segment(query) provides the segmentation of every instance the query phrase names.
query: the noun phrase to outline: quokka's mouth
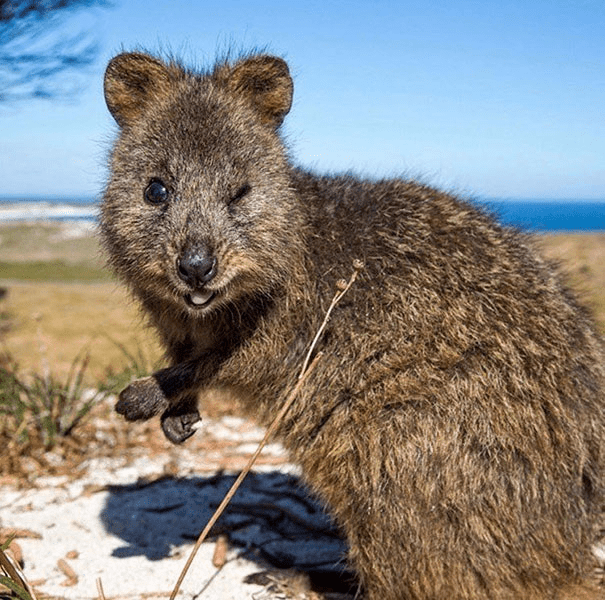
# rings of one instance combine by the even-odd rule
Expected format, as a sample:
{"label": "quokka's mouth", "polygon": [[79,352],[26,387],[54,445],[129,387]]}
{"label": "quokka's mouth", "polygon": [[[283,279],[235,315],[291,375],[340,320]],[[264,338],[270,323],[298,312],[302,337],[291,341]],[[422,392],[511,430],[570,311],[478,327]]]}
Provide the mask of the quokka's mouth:
{"label": "quokka's mouth", "polygon": [[190,294],[185,295],[185,299],[186,303],[191,307],[195,309],[200,309],[209,306],[215,297],[216,293],[212,291],[206,290],[200,289],[202,290],[196,290]]}

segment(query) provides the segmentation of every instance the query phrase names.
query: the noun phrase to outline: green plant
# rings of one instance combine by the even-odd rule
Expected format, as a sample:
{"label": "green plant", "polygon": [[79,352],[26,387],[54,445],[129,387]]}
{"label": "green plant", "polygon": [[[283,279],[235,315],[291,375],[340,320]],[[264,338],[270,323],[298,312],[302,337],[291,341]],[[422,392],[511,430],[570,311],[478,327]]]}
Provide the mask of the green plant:
{"label": "green plant", "polygon": [[60,437],[68,436],[92,407],[99,394],[95,394],[92,398],[84,399],[83,379],[89,360],[89,355],[81,353],[75,358],[65,381],[59,381],[50,374],[43,375],[35,374],[27,378],[21,375],[16,364],[7,356],[0,364],[0,414],[4,417],[0,426],[0,436],[8,440],[12,446],[41,445],[45,451],[54,447]]}
{"label": "green plant", "polygon": [[9,540],[0,546],[0,584],[11,591],[14,595],[22,600],[36,600],[33,590],[19,572],[18,568],[14,565],[5,552],[9,547],[11,540]]}

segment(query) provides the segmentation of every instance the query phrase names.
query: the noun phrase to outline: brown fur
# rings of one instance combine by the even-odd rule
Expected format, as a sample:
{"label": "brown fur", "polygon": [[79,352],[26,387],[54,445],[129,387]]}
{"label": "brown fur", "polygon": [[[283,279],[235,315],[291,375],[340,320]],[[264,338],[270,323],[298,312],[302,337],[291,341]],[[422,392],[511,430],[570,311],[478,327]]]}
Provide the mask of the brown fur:
{"label": "brown fur", "polygon": [[165,434],[176,443],[192,434],[200,390],[224,386],[242,389],[248,409],[266,423],[277,411],[291,387],[340,278],[349,277],[354,259],[363,260],[365,268],[334,312],[319,345],[325,354],[280,430],[284,442],[302,466],[308,482],[329,507],[348,537],[352,562],[369,600],[507,600],[600,597],[581,583],[588,563],[595,521],[604,500],[604,348],[588,316],[551,266],[536,254],[528,237],[502,226],[470,204],[417,182],[401,180],[363,181],[351,176],[318,176],[290,165],[277,129],[291,105],[292,83],[284,61],[258,54],[199,75],[143,54],[122,54],[111,61],[105,79],[106,101],[121,129],[113,151],[100,228],[111,265],[139,299],[162,338],[171,365],[125,388],[116,408],[131,421],[161,414]]}

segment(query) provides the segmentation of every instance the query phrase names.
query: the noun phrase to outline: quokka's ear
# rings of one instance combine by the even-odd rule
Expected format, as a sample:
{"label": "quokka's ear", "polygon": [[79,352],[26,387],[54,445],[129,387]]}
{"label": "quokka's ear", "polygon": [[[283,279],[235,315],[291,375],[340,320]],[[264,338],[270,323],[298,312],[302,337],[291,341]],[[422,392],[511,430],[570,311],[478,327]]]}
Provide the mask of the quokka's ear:
{"label": "quokka's ear", "polygon": [[258,112],[263,123],[278,129],[291,106],[293,93],[293,83],[286,62],[279,58],[266,55],[258,55],[241,61],[219,74],[219,78],[225,78],[225,82],[229,90],[246,98]]}
{"label": "quokka's ear", "polygon": [[110,112],[120,127],[128,126],[138,118],[150,102],[167,96],[170,92],[173,69],[154,57],[141,53],[124,53],[116,56],[109,63],[106,70],[104,80],[104,93],[107,106]]}

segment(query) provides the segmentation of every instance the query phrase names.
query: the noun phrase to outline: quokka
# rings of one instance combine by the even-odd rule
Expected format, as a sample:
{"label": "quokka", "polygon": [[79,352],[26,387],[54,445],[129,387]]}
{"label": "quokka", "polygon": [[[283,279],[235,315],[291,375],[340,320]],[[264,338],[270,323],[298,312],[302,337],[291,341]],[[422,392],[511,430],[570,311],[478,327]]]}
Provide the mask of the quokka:
{"label": "quokka", "polygon": [[335,309],[316,349],[324,353],[279,430],[282,441],[302,467],[307,483],[326,504],[348,538],[351,562],[368,600],[537,600],[603,598],[602,593],[585,583],[596,520],[604,503],[605,422],[604,347],[586,310],[581,307],[552,264],[540,257],[528,236],[502,225],[470,203],[420,183],[401,179],[370,181],[351,176],[318,175],[292,165],[278,129],[291,106],[293,83],[284,60],[254,53],[199,73],[143,53],[123,53],[109,63],[105,77],[105,100],[119,127],[103,201],[100,230],[110,264],[140,302],[164,344],[169,366],[132,383],[122,393],[115,409],[132,422],[160,415],[164,434],[177,444],[193,433],[203,390],[228,387],[241,393],[246,409],[266,424],[284,403],[340,279],[349,277],[355,260],[364,264],[354,284]]}

